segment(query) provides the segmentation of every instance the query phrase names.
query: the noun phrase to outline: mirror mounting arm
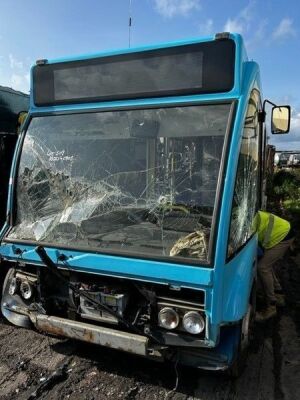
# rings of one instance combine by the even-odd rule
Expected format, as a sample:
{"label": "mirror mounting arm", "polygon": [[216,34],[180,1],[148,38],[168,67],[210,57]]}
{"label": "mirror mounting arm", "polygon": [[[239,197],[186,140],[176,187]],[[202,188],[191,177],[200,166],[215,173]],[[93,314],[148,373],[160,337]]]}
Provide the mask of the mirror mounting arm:
{"label": "mirror mounting arm", "polygon": [[269,100],[267,99],[266,98],[263,102],[263,111],[265,111],[265,107],[266,103],[267,103],[275,107],[277,107],[277,105]]}
{"label": "mirror mounting arm", "polygon": [[273,106],[274,107],[278,106],[277,105],[269,100],[267,99],[266,98],[263,102],[263,106],[261,111],[260,111],[258,116],[259,122],[260,122],[264,123],[266,118],[266,113],[265,109],[266,103],[267,103]]}

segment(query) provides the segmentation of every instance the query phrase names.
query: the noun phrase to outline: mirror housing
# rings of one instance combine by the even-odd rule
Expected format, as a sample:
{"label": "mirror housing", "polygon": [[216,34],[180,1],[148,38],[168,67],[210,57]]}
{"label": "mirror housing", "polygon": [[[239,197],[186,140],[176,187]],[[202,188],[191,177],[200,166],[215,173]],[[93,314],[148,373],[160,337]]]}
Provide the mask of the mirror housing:
{"label": "mirror housing", "polygon": [[282,106],[275,106],[272,108],[271,127],[272,134],[286,134],[289,132],[290,128],[291,111],[290,106],[286,105]]}

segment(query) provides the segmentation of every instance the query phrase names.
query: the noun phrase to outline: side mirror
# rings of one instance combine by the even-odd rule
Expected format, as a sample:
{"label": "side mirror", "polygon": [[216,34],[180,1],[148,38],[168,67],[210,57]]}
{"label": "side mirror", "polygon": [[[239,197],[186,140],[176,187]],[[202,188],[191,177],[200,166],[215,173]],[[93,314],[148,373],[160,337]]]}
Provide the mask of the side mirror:
{"label": "side mirror", "polygon": [[272,108],[271,127],[272,134],[285,134],[289,132],[290,128],[290,106],[275,106]]}

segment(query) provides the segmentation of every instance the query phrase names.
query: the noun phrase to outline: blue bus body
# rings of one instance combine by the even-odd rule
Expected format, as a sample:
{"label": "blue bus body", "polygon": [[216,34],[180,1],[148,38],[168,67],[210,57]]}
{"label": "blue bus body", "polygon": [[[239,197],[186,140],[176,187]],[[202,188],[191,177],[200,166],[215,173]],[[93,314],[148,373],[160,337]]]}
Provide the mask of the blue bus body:
{"label": "blue bus body", "polygon": [[[15,153],[11,174],[7,219],[6,223],[1,232],[1,240],[0,253],[3,267],[20,268],[26,271],[26,266],[39,269],[45,266],[37,253],[35,244],[12,239],[6,240],[11,227],[11,217],[14,212],[14,202],[18,194],[16,187],[19,160],[26,129],[32,118],[46,116],[51,114],[76,113],[88,111],[101,111],[112,108],[117,109],[154,106],[194,104],[200,105],[227,102],[234,104],[235,109],[230,121],[230,132],[227,137],[226,152],[215,229],[211,265],[198,263],[194,264],[176,261],[171,264],[165,260],[109,254],[65,247],[63,243],[58,246],[44,246],[45,251],[61,271],[68,270],[99,277],[121,278],[129,281],[163,285],[173,288],[175,294],[184,289],[191,289],[204,295],[205,333],[202,338],[193,344],[193,339],[174,342],[172,350],[179,350],[179,359],[184,363],[207,369],[225,369],[233,363],[240,348],[242,323],[248,310],[256,274],[256,260],[257,238],[254,232],[232,256],[228,257],[228,241],[236,177],[243,131],[250,95],[253,90],[261,91],[259,68],[255,62],[248,60],[241,35],[231,34],[230,38],[235,44],[234,84],[232,89],[225,93],[210,93],[136,99],[104,101],[76,104],[66,104],[47,106],[36,106],[33,95],[34,87],[31,87],[31,94],[29,115]],[[183,42],[169,43],[133,49],[128,49],[107,53],[77,57],[76,60],[88,60],[93,57],[112,56],[175,46],[214,41],[215,36]],[[23,312],[21,308],[9,306],[8,302],[2,300],[2,311],[9,316],[16,312],[19,316]],[[155,350],[142,355],[162,357],[163,351],[154,346]],[[60,324],[63,334],[72,337],[67,328],[63,326],[64,322],[57,319],[55,323]],[[47,60],[48,65],[73,61],[74,59]],[[127,349],[121,338],[117,348]],[[46,330],[42,320],[40,324],[35,324],[40,330]],[[85,340],[79,333],[78,338]],[[131,348],[129,351],[140,353]],[[263,132],[262,123],[259,130]]]}

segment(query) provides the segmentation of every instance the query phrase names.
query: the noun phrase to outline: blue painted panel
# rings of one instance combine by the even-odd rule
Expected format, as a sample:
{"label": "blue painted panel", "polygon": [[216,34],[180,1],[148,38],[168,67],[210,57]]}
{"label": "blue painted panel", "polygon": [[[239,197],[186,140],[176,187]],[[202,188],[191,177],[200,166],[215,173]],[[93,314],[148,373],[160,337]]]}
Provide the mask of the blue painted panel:
{"label": "blue painted panel", "polygon": [[[174,264],[150,260],[120,257],[116,256],[67,250],[60,251],[54,248],[45,248],[48,254],[55,263],[59,264],[57,261],[58,255],[62,253],[68,257],[68,262],[64,264],[60,263],[62,267],[67,266],[67,267],[78,271],[122,277],[153,282],[157,282],[176,285],[193,288],[200,288],[213,285],[213,269],[181,264]],[[35,251],[35,246],[3,243],[0,247],[0,252],[3,257],[9,260],[20,260],[20,256],[16,255],[14,251],[16,247],[20,248],[23,252],[21,260],[41,265],[40,259]]]}
{"label": "blue painted panel", "polygon": [[225,361],[226,365],[230,366],[234,360],[236,356],[238,350],[240,338],[240,334],[241,334],[239,325],[224,327],[221,331],[220,340],[218,346],[214,349],[211,350],[213,353],[218,355],[220,359]]}
{"label": "blue painted panel", "polygon": [[223,284],[223,319],[222,317],[223,322],[230,322],[237,321],[243,318],[247,311],[252,285],[256,269],[257,239],[256,234],[243,249],[239,253],[239,254],[224,267]]}
{"label": "blue painted panel", "polygon": [[151,98],[136,100],[123,100],[94,103],[90,103],[66,105],[43,107],[36,107],[31,102],[30,112],[31,114],[42,115],[46,113],[61,112],[59,113],[70,112],[83,112],[92,110],[99,111],[112,108],[115,109],[120,108],[149,107],[156,106],[158,107],[168,105],[175,106],[179,104],[190,103],[231,101],[239,97],[239,93],[235,90],[230,92],[221,94],[210,94],[196,95],[180,96],[157,98]]}
{"label": "blue painted panel", "polygon": [[219,342],[217,346],[213,348],[198,348],[194,355],[196,359],[193,365],[199,368],[210,369],[223,369],[228,368],[232,364],[236,357],[238,350],[239,346],[240,334],[240,326],[238,325],[223,327],[220,334],[220,338]]}

